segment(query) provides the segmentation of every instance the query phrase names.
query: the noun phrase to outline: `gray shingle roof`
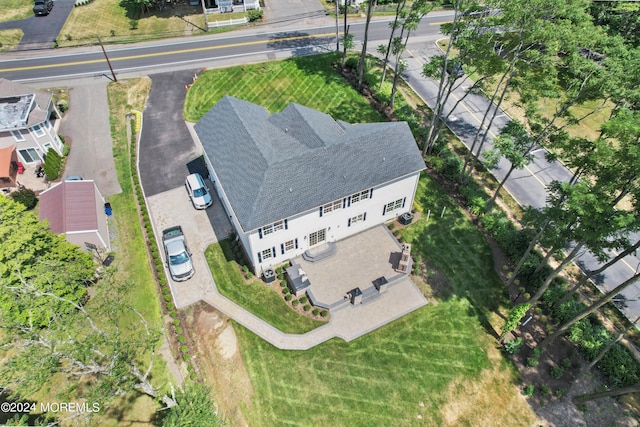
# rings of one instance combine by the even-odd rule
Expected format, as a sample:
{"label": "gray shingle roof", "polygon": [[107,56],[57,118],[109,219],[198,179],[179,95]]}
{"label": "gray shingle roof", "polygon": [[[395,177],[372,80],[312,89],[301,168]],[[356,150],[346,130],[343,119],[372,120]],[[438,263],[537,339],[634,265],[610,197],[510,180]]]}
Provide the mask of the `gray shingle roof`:
{"label": "gray shingle roof", "polygon": [[225,95],[195,126],[196,132],[243,229],[248,231],[317,207],[321,205],[424,169],[425,163],[406,122],[351,124],[335,120],[328,115],[294,103],[289,104],[282,112],[270,115],[266,108]]}

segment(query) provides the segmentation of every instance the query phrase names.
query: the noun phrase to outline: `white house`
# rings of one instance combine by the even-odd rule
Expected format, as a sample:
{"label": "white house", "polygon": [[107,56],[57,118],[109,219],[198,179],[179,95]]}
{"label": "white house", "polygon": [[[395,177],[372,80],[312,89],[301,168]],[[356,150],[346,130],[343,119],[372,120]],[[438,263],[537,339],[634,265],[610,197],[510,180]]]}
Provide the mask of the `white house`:
{"label": "white house", "polygon": [[271,115],[265,108],[225,95],[194,127],[205,152],[205,158],[213,184],[235,229],[255,273],[301,254],[310,248],[325,242],[333,242],[391,220],[411,209],[420,173],[426,165],[406,122],[351,124],[334,119],[328,115],[294,103],[289,104],[282,112]]}
{"label": "white house", "polygon": [[0,149],[14,145],[18,155],[18,160],[24,164],[37,164],[43,161],[44,156],[50,147],[60,154],[62,154],[63,145],[57,134],[51,119],[54,108],[52,94],[47,92],[37,90],[0,77]]}

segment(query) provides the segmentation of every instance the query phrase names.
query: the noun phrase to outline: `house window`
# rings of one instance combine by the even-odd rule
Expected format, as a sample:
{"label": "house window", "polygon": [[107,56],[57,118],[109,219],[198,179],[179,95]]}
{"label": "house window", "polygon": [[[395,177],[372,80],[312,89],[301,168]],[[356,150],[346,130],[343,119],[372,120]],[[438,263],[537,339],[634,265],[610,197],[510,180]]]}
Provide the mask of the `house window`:
{"label": "house window", "polygon": [[35,125],[31,128],[37,137],[41,137],[45,136],[45,132],[39,124],[37,125]]}
{"label": "house window", "polygon": [[350,224],[352,225],[356,223],[364,221],[365,215],[364,213],[353,217],[350,220]]}
{"label": "house window", "polygon": [[399,199],[395,201],[388,203],[386,206],[385,212],[388,213],[395,210],[402,208],[404,204],[404,199]]}
{"label": "house window", "polygon": [[28,148],[24,149],[21,149],[17,151],[25,162],[26,163],[32,163],[39,162],[42,160],[41,159],[37,152],[34,148]]}
{"label": "house window", "polygon": [[342,200],[339,200],[326,204],[322,206],[322,210],[323,214],[326,214],[341,208],[343,207],[343,202]]}
{"label": "house window", "polygon": [[12,129],[11,133],[15,140],[19,142],[26,140],[20,131],[13,131]]}
{"label": "house window", "polygon": [[52,125],[50,121],[48,120],[44,122],[45,124],[45,126],[47,130],[51,130],[52,129]]}
{"label": "house window", "polygon": [[326,229],[322,229],[317,231],[310,234],[309,237],[309,246],[313,246],[320,243],[325,241],[326,239]]}
{"label": "house window", "polygon": [[264,250],[261,252],[262,256],[262,259],[265,260],[273,257],[274,256],[273,252],[271,248]]}
{"label": "house window", "polygon": [[355,203],[362,200],[368,199],[370,194],[370,190],[364,190],[364,191],[351,195],[350,200],[351,203]]}
{"label": "house window", "polygon": [[295,241],[293,240],[291,240],[284,243],[284,251],[287,252],[288,252],[294,249],[295,247]]}
{"label": "house window", "polygon": [[284,221],[279,221],[272,224],[262,227],[262,235],[268,235],[280,230],[284,229]]}

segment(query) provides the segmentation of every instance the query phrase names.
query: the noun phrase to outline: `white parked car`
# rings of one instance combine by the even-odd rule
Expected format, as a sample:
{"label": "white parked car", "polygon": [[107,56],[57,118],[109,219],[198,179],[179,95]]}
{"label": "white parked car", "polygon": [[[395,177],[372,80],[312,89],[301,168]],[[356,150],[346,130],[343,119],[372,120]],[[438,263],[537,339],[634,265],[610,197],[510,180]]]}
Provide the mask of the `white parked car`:
{"label": "white parked car", "polygon": [[174,281],[184,281],[189,279],[193,276],[195,272],[191,258],[191,254],[187,247],[185,237],[180,226],[173,226],[162,231],[162,239],[165,252],[165,259],[171,276]]}
{"label": "white parked car", "polygon": [[198,172],[190,175],[186,177],[185,185],[188,195],[196,209],[205,209],[213,204],[213,200],[209,191],[202,177]]}

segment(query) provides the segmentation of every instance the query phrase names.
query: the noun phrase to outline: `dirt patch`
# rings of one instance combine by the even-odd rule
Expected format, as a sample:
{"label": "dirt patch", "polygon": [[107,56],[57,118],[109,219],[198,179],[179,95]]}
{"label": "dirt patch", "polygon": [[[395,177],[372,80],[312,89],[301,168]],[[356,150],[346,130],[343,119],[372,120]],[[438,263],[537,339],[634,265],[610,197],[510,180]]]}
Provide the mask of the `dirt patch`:
{"label": "dirt patch", "polygon": [[238,343],[233,326],[229,319],[212,307],[204,303],[200,303],[189,309],[188,326],[193,333],[195,359],[202,377],[208,385],[212,387],[215,401],[221,414],[231,426],[247,426],[242,413],[241,408],[250,405],[253,389],[244,362],[238,349]]}

